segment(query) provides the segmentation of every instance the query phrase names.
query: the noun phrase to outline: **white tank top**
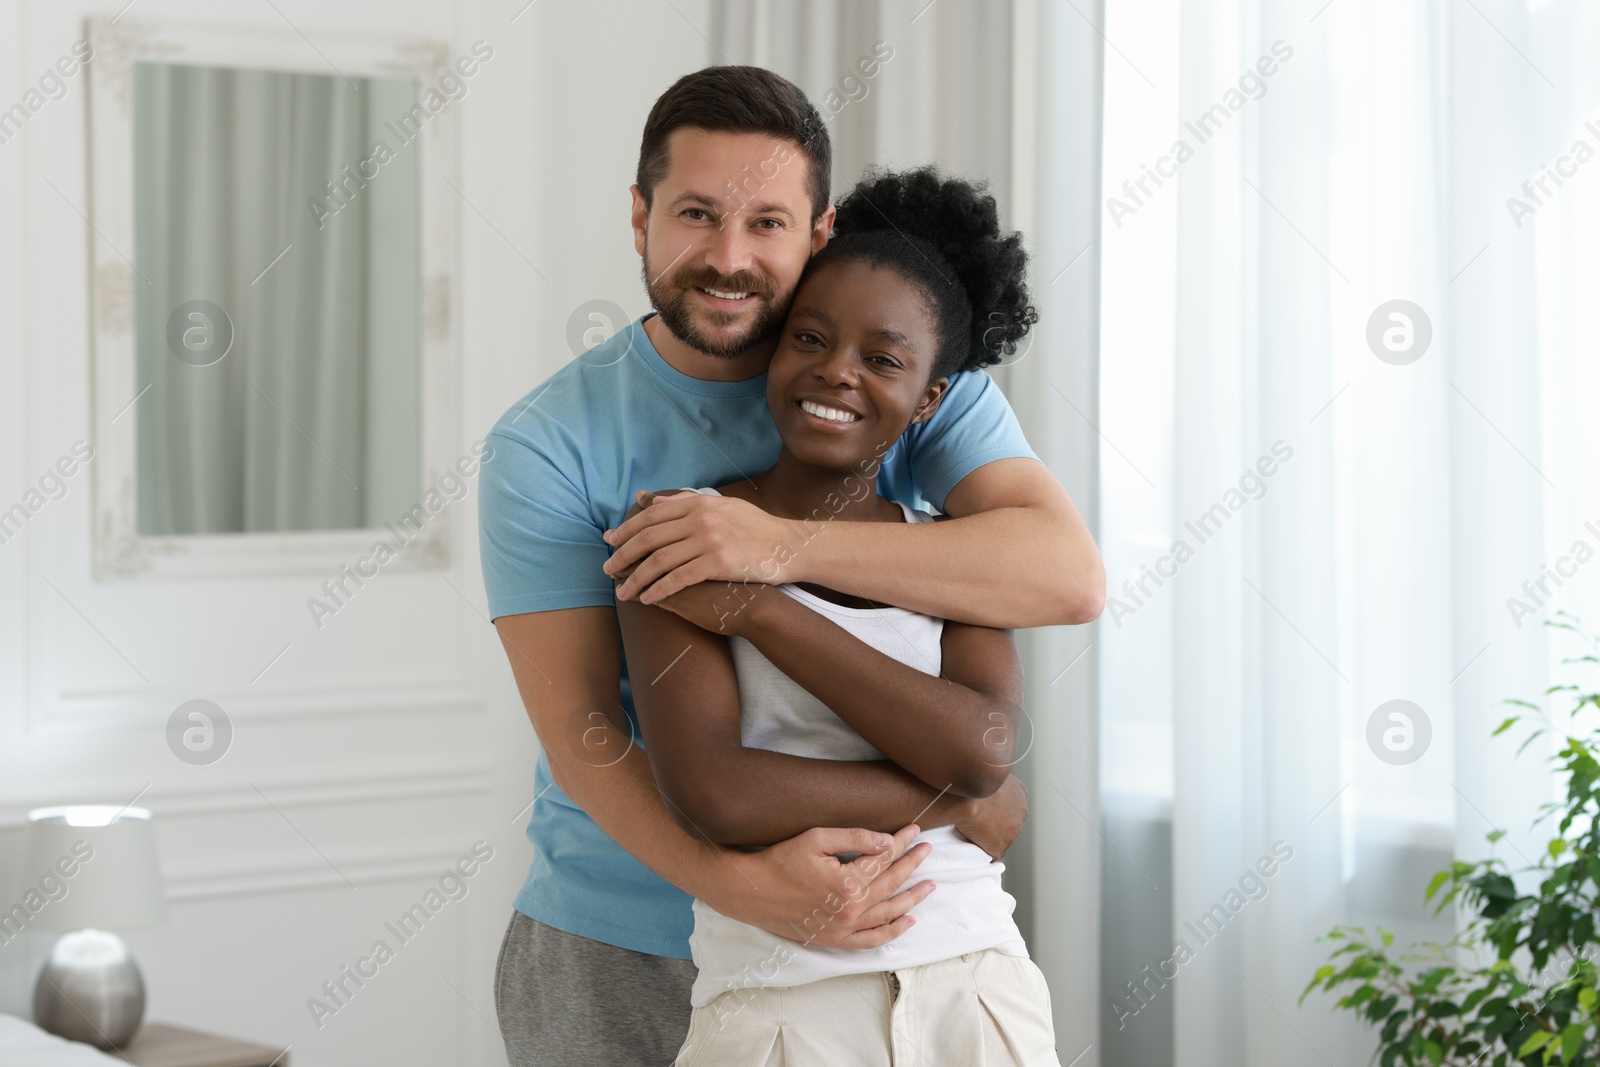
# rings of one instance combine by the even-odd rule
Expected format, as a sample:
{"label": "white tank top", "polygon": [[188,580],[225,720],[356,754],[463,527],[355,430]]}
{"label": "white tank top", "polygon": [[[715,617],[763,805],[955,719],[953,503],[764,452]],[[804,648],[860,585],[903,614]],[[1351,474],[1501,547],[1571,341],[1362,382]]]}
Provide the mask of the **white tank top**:
{"label": "white tank top", "polygon": [[[1016,901],[1000,885],[1004,866],[948,825],[920,833],[915,842],[929,842],[934,848],[900,891],[932,878],[938,886],[913,912],[918,921],[906,934],[878,948],[851,950],[802,944],[724,916],[696,899],[690,948],[699,972],[690,997],[694,1007],[704,1006],[726,991],[767,986],[790,987],[842,975],[897,970],[947,959],[993,947],[1009,955],[1027,957],[1027,947],[1012,917]],[[841,760],[880,760],[886,758],[822,703],[776,667],[746,639],[730,637],[741,704],[741,732],[744,746],[808,757]],[[943,620],[898,607],[856,608],[838,605],[788,583],[773,587],[826,616],[870,646],[918,670],[937,675],[941,669]],[[901,506],[908,522],[933,522],[933,515]],[[829,918],[826,907],[818,907],[813,931]]]}

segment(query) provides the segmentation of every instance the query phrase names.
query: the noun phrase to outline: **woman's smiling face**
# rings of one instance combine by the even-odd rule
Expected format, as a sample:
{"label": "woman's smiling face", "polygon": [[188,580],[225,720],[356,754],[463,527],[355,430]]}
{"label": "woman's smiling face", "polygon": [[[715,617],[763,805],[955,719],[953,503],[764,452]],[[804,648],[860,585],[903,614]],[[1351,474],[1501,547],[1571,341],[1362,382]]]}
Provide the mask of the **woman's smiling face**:
{"label": "woman's smiling face", "polygon": [[808,277],[799,287],[767,373],[767,398],[776,426],[789,452],[800,461],[822,468],[856,468],[861,460],[881,456],[910,424],[931,417],[949,384],[945,378],[928,381],[938,353],[933,312],[924,294],[896,271],[849,258],[829,263]]}

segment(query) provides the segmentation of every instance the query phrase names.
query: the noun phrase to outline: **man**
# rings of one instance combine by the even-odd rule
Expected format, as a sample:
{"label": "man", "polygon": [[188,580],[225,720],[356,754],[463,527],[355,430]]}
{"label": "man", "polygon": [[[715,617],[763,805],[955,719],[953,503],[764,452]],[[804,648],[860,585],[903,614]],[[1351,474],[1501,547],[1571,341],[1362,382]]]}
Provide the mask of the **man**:
{"label": "man", "polygon": [[954,825],[998,859],[1014,839],[1026,814],[1025,792],[1013,777],[995,796],[977,800],[930,788],[887,762],[850,767],[854,790],[817,797],[799,757],[772,787],[817,811],[852,812],[855,829],[818,829],[754,854],[722,847],[684,830],[657,790],[636,732],[629,679],[622,658],[613,597],[658,599],[698,580],[810,581],[946,618],[1005,628],[1085,622],[1100,613],[1105,578],[1091,538],[1061,485],[1031,453],[1001,392],[984,373],[958,374],[934,417],[914,428],[884,456],[878,484],[884,495],[953,516],[940,524],[785,523],[738,499],[695,495],[663,497],[624,521],[639,491],[719,484],[772,465],[781,445],[766,405],[764,373],[803,267],[831,232],[829,135],[818,112],[792,83],[756,67],[713,67],[682,78],[658,100],[646,122],[633,198],[633,229],[654,314],[637,321],[559,372],[512,407],[491,431],[480,500],[481,545],[490,609],[542,748],[528,833],[536,854],[502,945],[495,983],[500,1023],[512,1064],[667,1064],[683,1041],[689,1020],[691,897],[774,934],[840,947],[873,947],[901,934],[928,883],[898,894],[927,847],[902,853],[920,826]]}

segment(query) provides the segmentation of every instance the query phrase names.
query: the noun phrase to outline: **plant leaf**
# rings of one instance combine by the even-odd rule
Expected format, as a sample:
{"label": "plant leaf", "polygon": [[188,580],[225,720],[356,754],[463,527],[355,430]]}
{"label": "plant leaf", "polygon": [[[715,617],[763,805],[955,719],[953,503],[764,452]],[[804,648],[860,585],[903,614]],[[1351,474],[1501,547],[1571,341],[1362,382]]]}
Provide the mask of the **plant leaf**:
{"label": "plant leaf", "polygon": [[1529,1037],[1518,1050],[1517,1057],[1521,1058],[1546,1046],[1555,1036],[1551,1031],[1539,1030]]}
{"label": "plant leaf", "polygon": [[1451,874],[1449,871],[1440,871],[1433,876],[1425,892],[1425,901],[1431,901],[1441,886],[1450,880]]}
{"label": "plant leaf", "polygon": [[1563,1029],[1561,1037],[1561,1050],[1563,1059],[1567,1064],[1575,1063],[1577,1054],[1583,1043],[1584,1033],[1584,1025],[1580,1023],[1572,1023]]}

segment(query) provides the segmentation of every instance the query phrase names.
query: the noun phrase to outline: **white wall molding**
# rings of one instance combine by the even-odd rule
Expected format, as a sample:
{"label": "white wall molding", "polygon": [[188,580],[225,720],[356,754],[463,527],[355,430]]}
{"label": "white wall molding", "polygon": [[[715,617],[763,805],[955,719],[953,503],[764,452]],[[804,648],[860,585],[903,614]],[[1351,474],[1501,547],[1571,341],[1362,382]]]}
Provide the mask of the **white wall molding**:
{"label": "white wall molding", "polygon": [[[0,550],[0,907],[14,902],[28,809],[94,801],[151,806],[172,913],[164,925],[130,935],[150,984],[152,1017],[292,1049],[300,1067],[361,1063],[505,1065],[492,1005],[496,951],[530,858],[524,833],[537,748],[501,646],[485,615],[475,532],[477,488],[433,522],[449,522],[454,536],[449,569],[370,580],[318,629],[305,606],[324,578],[94,582],[92,483],[78,478]],[[563,327],[576,307],[603,297],[637,314],[647,307],[627,226],[626,192],[636,163],[639,130],[655,97],[679,75],[709,63],[709,0],[640,6],[621,0],[505,8],[478,0],[394,5],[367,0],[234,7],[187,0],[138,0],[128,18],[296,27],[306,64],[319,64],[329,36],[410,34],[463,48],[481,38],[495,49],[458,104],[459,180],[444,189],[461,226],[449,291],[426,278],[427,330],[458,348],[460,374],[438,398],[459,426],[457,456],[515,401],[572,358]],[[92,406],[93,264],[111,254],[89,227],[88,80],[94,60],[0,149],[0,506],[12,505],[78,437],[105,448],[108,423]],[[414,888],[431,884],[480,837],[494,845],[496,857],[472,881],[472,894],[324,1029],[311,1024],[303,1002]],[[20,98],[84,32],[85,19],[122,6],[29,0],[0,7],[0,108]],[[214,701],[228,713],[235,735],[222,761],[195,768],[174,758],[163,735],[172,710],[192,698]],[[0,1010],[24,1016],[50,937],[41,929],[0,953]],[[599,33],[627,60],[591,92],[573,95],[594,64],[581,46]],[[582,147],[581,167],[550,166],[548,146]]]}
{"label": "white wall molding", "polygon": [[[194,788],[155,788],[141,794],[139,785],[125,783],[121,791],[101,785],[89,790],[58,789],[26,798],[12,797],[0,798],[0,833],[25,828],[29,810],[39,807],[85,802],[86,795],[117,803],[119,798],[138,796],[139,805],[150,809],[156,819],[161,820],[267,810],[274,805],[280,808],[334,807],[435,798],[482,796],[490,791],[491,766],[485,762],[443,768],[425,765],[394,766],[377,773],[342,770],[335,776],[323,774],[290,778],[263,776],[258,782],[229,781],[219,785]],[[263,793],[272,800],[270,806],[263,798]]]}
{"label": "white wall molding", "polygon": [[425,880],[441,874],[459,859],[471,842],[463,842],[460,846],[410,850],[359,860],[340,860],[336,868],[325,862],[289,865],[279,864],[239,866],[200,875],[167,877],[165,897],[171,904],[289,892],[346,889],[352,884],[359,890],[376,884]]}
{"label": "white wall molding", "polygon": [[[146,720],[151,703],[170,709],[200,696],[221,705],[233,721],[281,721],[305,719],[360,718],[375,715],[387,717],[399,714],[478,714],[487,708],[487,697],[482,687],[460,679],[441,682],[302,686],[272,690],[240,689],[195,691],[191,688],[149,687],[67,691],[60,692],[57,705],[39,714],[39,725],[81,722],[101,727],[107,719]],[[159,725],[165,727],[164,715]]]}

